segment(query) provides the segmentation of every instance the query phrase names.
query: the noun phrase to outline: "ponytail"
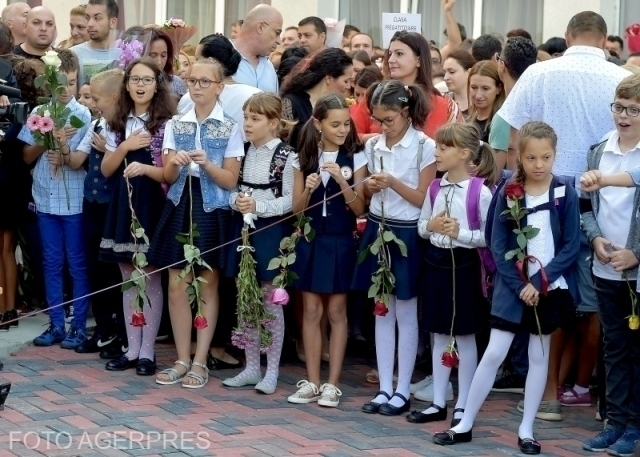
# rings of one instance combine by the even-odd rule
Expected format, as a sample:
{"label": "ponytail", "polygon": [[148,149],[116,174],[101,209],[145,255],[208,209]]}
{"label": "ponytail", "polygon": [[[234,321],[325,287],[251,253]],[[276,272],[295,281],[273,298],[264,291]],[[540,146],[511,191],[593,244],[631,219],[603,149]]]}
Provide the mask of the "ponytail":
{"label": "ponytail", "polygon": [[276,133],[279,138],[284,141],[289,137],[294,127],[297,123],[297,121],[292,121],[284,119],[280,119],[280,121],[276,129]]}
{"label": "ponytail", "polygon": [[490,187],[496,184],[498,180],[498,174],[494,157],[495,151],[486,142],[482,142],[479,147],[476,161],[474,161],[476,168],[476,176],[483,178],[486,186]]}
{"label": "ponytail", "polygon": [[388,110],[399,111],[407,107],[408,116],[414,128],[421,130],[429,113],[427,99],[424,90],[418,85],[403,85],[399,80],[388,80],[372,84],[367,92],[367,107],[371,113],[376,105]]}
{"label": "ponytail", "polygon": [[306,175],[317,172],[319,164],[319,153],[318,155],[319,144],[321,140],[321,134],[314,124],[315,118],[312,116],[303,126],[300,133],[297,147],[301,171]]}

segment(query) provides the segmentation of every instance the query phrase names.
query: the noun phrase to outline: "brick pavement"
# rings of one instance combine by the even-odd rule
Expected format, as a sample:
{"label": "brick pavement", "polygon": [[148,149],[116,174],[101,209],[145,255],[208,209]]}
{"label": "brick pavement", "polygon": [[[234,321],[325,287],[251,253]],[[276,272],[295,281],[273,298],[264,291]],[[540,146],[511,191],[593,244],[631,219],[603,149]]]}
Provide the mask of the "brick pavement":
{"label": "brick pavement", "polygon": [[[365,383],[366,359],[347,358],[342,387],[343,395],[339,409],[325,409],[316,405],[290,405],[285,397],[295,390],[295,383],[304,377],[304,365],[296,362],[282,363],[278,392],[270,396],[258,394],[250,388],[230,389],[222,386],[220,380],[236,372],[227,370],[212,372],[210,381],[204,389],[190,390],[175,386],[158,386],[152,377],[139,377],[132,371],[121,373],[107,372],[95,355],[83,355],[57,348],[28,347],[6,360],[0,379],[14,383],[6,408],[0,415],[0,456],[146,456],[293,456],[297,455],[334,457],[351,456],[498,456],[519,455],[516,443],[520,414],[514,409],[521,396],[510,394],[491,394],[476,423],[473,443],[446,448],[431,443],[432,433],[447,427],[448,421],[425,426],[408,424],[403,417],[388,417],[360,413],[359,408],[376,392],[376,386]],[[536,433],[546,456],[590,455],[581,450],[581,440],[596,433],[602,425],[594,420],[595,408],[564,408],[565,419],[562,423],[536,422]],[[171,364],[176,356],[170,345],[160,345],[158,352],[159,365]],[[425,403],[416,402],[414,407],[421,408]]]}

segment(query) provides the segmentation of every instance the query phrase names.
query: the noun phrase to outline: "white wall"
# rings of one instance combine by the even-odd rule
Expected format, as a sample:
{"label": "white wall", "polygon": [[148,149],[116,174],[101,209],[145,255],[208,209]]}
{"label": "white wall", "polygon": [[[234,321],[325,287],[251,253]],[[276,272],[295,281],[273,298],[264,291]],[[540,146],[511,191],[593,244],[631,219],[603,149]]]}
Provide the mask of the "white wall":
{"label": "white wall", "polygon": [[[297,26],[300,20],[309,16],[318,14],[319,0],[299,0],[295,1],[289,0],[272,0],[271,5],[280,11],[283,17],[283,29],[290,26]],[[320,0],[324,3],[330,3],[330,0]]]}
{"label": "white wall", "polygon": [[56,43],[60,43],[70,37],[70,32],[69,19],[70,21],[69,13],[72,9],[82,3],[77,0],[42,0],[42,6],[49,8],[54,12],[58,34],[56,41]]}
{"label": "white wall", "polygon": [[607,27],[610,34],[617,34],[620,13],[618,0],[544,0],[543,23],[543,40],[545,41],[553,37],[564,37],[567,25],[572,16],[582,11],[593,11],[602,15],[607,23]]}

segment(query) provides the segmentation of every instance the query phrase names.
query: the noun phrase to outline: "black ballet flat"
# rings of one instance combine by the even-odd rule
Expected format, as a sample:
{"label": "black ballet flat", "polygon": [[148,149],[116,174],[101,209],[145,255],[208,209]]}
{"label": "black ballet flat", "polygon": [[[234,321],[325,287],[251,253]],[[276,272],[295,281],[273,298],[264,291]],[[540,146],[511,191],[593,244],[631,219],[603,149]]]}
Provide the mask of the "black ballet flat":
{"label": "black ballet flat", "polygon": [[241,361],[239,361],[236,363],[229,363],[222,360],[216,358],[210,354],[208,354],[207,359],[207,366],[210,371],[216,370],[231,369],[241,368],[243,365]]}
{"label": "black ballet flat", "polygon": [[151,376],[155,374],[157,366],[155,360],[151,360],[147,358],[140,358],[137,364],[136,370],[136,374],[140,376]]}
{"label": "black ballet flat", "polygon": [[[377,403],[372,400],[363,405],[362,407],[362,411],[369,414],[374,414],[378,413],[380,408],[383,404],[381,404]],[[374,400],[378,395],[382,395],[385,396],[389,401],[391,398],[385,391],[378,391],[374,397]]]}
{"label": "black ballet flat", "polygon": [[451,422],[451,428],[455,427],[457,425],[461,422],[462,419],[460,418],[455,418],[455,414],[458,412],[464,413],[464,409],[462,408],[456,408],[455,410],[454,408],[453,416]]}
{"label": "black ballet flat", "polygon": [[443,408],[437,405],[432,403],[427,409],[434,407],[437,411],[433,413],[424,413],[420,411],[413,411],[406,416],[406,421],[413,423],[425,423],[437,421],[442,421],[446,419],[447,415],[447,411],[446,407]]}
{"label": "black ballet flat", "polygon": [[122,355],[115,359],[110,360],[105,366],[106,370],[111,371],[124,371],[129,369],[134,368],[138,365],[138,359],[130,360],[124,355]]}
{"label": "black ballet flat", "polygon": [[458,443],[466,443],[472,441],[472,430],[462,433],[457,433],[452,430],[446,430],[448,431],[439,432],[434,435],[433,439],[433,443],[444,446],[450,445],[454,445]]}
{"label": "black ballet flat", "polygon": [[536,455],[540,454],[541,450],[541,446],[535,439],[529,438],[522,439],[518,436],[518,445],[522,453],[528,455]]}
{"label": "black ballet flat", "polygon": [[410,400],[406,399],[402,394],[396,393],[391,397],[397,397],[403,400],[404,402],[403,406],[398,407],[391,405],[388,403],[381,405],[378,412],[383,415],[390,416],[396,416],[401,414],[409,410],[411,405],[410,404]]}

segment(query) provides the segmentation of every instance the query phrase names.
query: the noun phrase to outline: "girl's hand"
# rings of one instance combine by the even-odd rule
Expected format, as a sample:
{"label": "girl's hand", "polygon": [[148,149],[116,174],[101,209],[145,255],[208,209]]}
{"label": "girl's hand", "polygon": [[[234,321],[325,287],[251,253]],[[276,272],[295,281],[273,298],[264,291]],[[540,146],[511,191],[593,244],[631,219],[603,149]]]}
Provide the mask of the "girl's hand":
{"label": "girl's hand", "polygon": [[525,302],[529,306],[537,306],[539,299],[539,293],[537,289],[529,282],[523,289],[520,294],[520,299]]}
{"label": "girl's hand", "polygon": [[611,263],[615,271],[620,272],[637,266],[639,262],[635,255],[631,250],[620,247],[613,245],[613,252],[609,254]]}
{"label": "girl's hand", "polygon": [[188,155],[190,154],[185,151],[182,150],[177,152],[176,153],[171,160],[170,164],[177,166],[186,166],[190,164],[191,160],[190,156]]}
{"label": "girl's hand", "polygon": [[306,179],[305,184],[305,188],[310,190],[310,192],[312,192],[316,190],[319,185],[321,181],[320,175],[317,173],[311,173]]}
{"label": "girl's hand", "polygon": [[459,227],[460,225],[456,218],[447,218],[443,218],[444,234],[448,236],[453,239],[457,239],[459,234]]}
{"label": "girl's hand", "polygon": [[63,130],[64,130],[67,139],[71,138],[76,134],[78,129],[74,127],[70,126],[65,126]]}
{"label": "girl's hand", "polygon": [[329,162],[322,165],[320,169],[327,171],[334,180],[338,183],[347,182],[342,175],[340,168],[338,164],[334,162]]}
{"label": "girl's hand", "polygon": [[189,156],[192,161],[203,168],[206,165],[208,161],[206,152],[203,150],[193,150],[188,153]]}
{"label": "girl's hand", "polygon": [[612,247],[611,242],[607,240],[602,237],[596,237],[592,242],[592,247],[597,258],[601,264],[605,265],[611,261],[611,254],[610,254]]}
{"label": "girl's hand", "polygon": [[47,153],[47,158],[51,165],[55,167],[59,167],[63,165],[62,154],[57,151],[48,150]]}
{"label": "girl's hand", "polygon": [[584,173],[580,179],[581,186],[581,190],[587,192],[591,192],[596,191],[602,188],[604,183],[602,173],[598,170],[592,170]]}
{"label": "girl's hand", "polygon": [[382,172],[372,175],[372,179],[374,179],[380,189],[386,189],[393,186],[395,183],[395,177],[387,173]]}
{"label": "girl's hand", "polygon": [[249,196],[245,196],[241,192],[236,199],[236,205],[240,213],[245,214],[251,213],[255,213],[256,209],[256,203],[254,198]]}
{"label": "girl's hand", "polygon": [[92,132],[92,147],[103,153],[107,152],[106,151],[106,139],[99,134]]}
{"label": "girl's hand", "polygon": [[381,191],[382,190],[375,179],[372,178],[367,180],[364,184],[366,187],[367,192],[372,195],[377,193]]}
{"label": "girl's hand", "polygon": [[148,132],[144,132],[142,128],[134,132],[124,141],[127,151],[133,151],[145,148],[151,145],[151,136]]}
{"label": "girl's hand", "polygon": [[53,136],[60,146],[66,145],[67,143],[67,137],[64,129],[54,129],[52,133],[53,133]]}
{"label": "girl's hand", "polygon": [[445,222],[448,218],[445,217],[446,212],[447,211],[443,210],[430,220],[427,224],[427,230],[431,232],[446,235],[446,231]]}
{"label": "girl's hand", "polygon": [[131,178],[140,176],[144,176],[146,174],[146,170],[148,166],[137,162],[132,162],[125,168],[124,173],[125,178]]}

